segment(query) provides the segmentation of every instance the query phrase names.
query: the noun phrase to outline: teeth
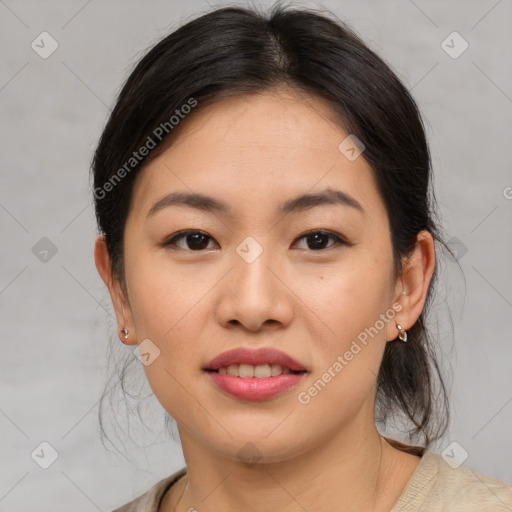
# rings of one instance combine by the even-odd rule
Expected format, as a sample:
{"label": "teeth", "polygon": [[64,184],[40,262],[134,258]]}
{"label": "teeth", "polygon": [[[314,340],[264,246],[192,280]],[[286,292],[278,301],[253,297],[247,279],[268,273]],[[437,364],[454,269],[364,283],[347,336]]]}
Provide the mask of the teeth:
{"label": "teeth", "polygon": [[[241,364],[238,368],[238,375],[242,378],[250,378],[254,377],[255,366],[245,364]],[[236,366],[234,370],[233,368],[233,372],[236,371]],[[229,367],[228,370],[229,372]]]}
{"label": "teeth", "polygon": [[255,365],[242,364],[238,365],[235,364],[219,368],[218,372],[222,374],[226,374],[231,376],[243,378],[264,378],[275,377],[284,374],[292,373],[290,369],[276,364],[269,365],[271,364]]}
{"label": "teeth", "polygon": [[227,374],[234,377],[238,376],[238,366],[236,365],[229,365],[227,369]]}

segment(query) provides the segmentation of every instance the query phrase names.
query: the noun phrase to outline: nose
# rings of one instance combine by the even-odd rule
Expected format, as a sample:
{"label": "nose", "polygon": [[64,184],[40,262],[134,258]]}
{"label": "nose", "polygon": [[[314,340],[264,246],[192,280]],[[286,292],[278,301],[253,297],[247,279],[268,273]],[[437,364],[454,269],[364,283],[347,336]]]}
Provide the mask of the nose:
{"label": "nose", "polygon": [[281,329],[290,324],[293,316],[293,294],[286,282],[286,276],[282,266],[272,261],[270,251],[265,250],[253,261],[245,259],[235,252],[233,256],[233,268],[226,277],[220,290],[220,295],[216,312],[217,320],[223,327],[232,328],[239,325],[250,331],[256,332],[262,329]]}

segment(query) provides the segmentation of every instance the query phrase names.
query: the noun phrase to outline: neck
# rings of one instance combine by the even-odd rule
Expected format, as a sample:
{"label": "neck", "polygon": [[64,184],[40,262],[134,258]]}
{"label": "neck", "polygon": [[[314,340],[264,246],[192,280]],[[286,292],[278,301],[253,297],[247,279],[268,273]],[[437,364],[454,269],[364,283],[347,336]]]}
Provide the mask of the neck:
{"label": "neck", "polygon": [[379,434],[374,424],[364,429],[360,423],[355,422],[339,433],[335,433],[324,442],[292,458],[284,458],[271,462],[258,462],[247,464],[236,459],[224,457],[198,444],[184,429],[180,429],[180,436],[187,465],[187,475],[174,490],[166,495],[161,508],[162,512],[198,510],[202,512],[211,512],[221,510],[228,512],[243,510],[254,512],[273,510],[288,512],[300,510],[332,510],[337,509],[349,512],[364,510],[387,511],[393,506],[400,492],[390,483],[396,481],[396,451]]}

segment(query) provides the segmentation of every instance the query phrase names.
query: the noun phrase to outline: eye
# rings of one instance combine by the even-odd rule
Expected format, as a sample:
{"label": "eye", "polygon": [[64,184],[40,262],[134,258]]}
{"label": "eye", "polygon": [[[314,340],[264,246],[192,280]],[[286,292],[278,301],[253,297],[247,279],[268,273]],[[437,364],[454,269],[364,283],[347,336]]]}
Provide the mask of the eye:
{"label": "eye", "polygon": [[[208,235],[200,231],[194,230],[186,230],[188,231],[183,231],[175,235],[169,239],[165,241],[162,245],[166,247],[171,246],[178,247],[182,249],[188,249],[194,251],[199,251],[212,247],[207,247],[208,240],[214,240]],[[177,241],[182,241],[180,240],[185,239],[185,244],[189,246],[184,247],[179,245]]]}
{"label": "eye", "polygon": [[[200,251],[213,248],[208,246],[208,241],[215,240],[205,233],[197,230],[186,230],[176,234],[162,243],[163,247],[177,247],[181,249],[196,251]],[[308,241],[306,249],[317,251],[327,249],[337,245],[353,245],[339,235],[328,231],[316,230],[304,234],[295,240],[305,239]],[[326,247],[325,246],[329,239],[334,241],[334,243]],[[185,246],[179,243],[185,239]]]}
{"label": "eye", "polygon": [[[305,239],[309,241],[306,248],[312,250],[316,251],[325,249],[333,246],[340,245],[353,245],[339,235],[326,231],[322,231],[318,230],[316,231],[311,231],[301,236],[297,240]],[[329,239],[334,240],[334,244],[327,247],[325,247],[326,241],[327,243]]]}

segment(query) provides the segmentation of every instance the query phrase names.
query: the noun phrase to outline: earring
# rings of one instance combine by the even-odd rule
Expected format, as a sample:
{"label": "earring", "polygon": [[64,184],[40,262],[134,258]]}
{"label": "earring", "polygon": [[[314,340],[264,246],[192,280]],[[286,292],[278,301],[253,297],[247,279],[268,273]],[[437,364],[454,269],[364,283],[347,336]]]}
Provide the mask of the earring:
{"label": "earring", "polygon": [[127,340],[128,340],[128,330],[127,328],[123,328],[121,332],[124,334],[124,339]]}
{"label": "earring", "polygon": [[405,329],[404,331],[402,325],[397,323],[396,326],[399,331],[398,338],[403,342],[407,342],[407,333]]}

